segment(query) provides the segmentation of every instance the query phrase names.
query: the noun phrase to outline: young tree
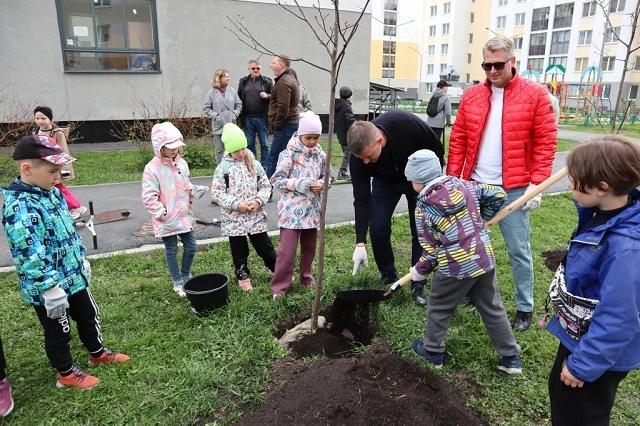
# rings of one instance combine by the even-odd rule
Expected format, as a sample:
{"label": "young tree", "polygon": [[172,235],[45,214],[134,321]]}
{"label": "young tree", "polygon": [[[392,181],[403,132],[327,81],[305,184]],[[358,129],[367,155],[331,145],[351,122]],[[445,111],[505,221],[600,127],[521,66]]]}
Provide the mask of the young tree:
{"label": "young tree", "polygon": [[[630,33],[628,38],[622,39],[615,29],[610,19],[610,11],[613,4],[617,5],[619,1],[607,0],[597,0],[597,3],[604,13],[606,25],[606,31],[611,31],[613,40],[616,40],[626,48],[624,58],[619,60],[623,63],[623,69],[617,94],[615,98],[613,116],[611,122],[611,133],[615,133],[617,116],[622,98],[622,92],[627,72],[633,69],[634,63],[630,61],[631,55],[640,48],[640,43],[635,39],[638,31],[640,11],[640,2],[636,0],[634,9],[628,14],[629,20]],[[625,121],[630,105],[630,102],[625,106],[625,110],[623,118],[620,122],[617,131],[620,132]]]}
{"label": "young tree", "polygon": [[[289,58],[293,61],[303,62],[330,74],[330,92],[327,161],[325,171],[323,195],[321,209],[321,218],[319,230],[318,276],[312,314],[312,331],[316,329],[319,310],[324,266],[326,211],[333,144],[335,90],[340,70],[348,45],[355,35],[361,21],[369,4],[370,0],[363,0],[363,4],[355,22],[341,22],[339,0],[330,0],[333,7],[333,14],[321,8],[321,1],[317,0],[312,8],[313,14],[306,14],[298,0],[293,0],[293,5],[281,0],[275,0],[275,3],[304,23],[324,48],[329,59],[329,65],[304,58]],[[275,52],[256,39],[251,32],[242,22],[242,18],[233,20],[229,18],[235,29],[230,29],[238,38],[242,42],[259,53],[274,56],[279,56]]]}

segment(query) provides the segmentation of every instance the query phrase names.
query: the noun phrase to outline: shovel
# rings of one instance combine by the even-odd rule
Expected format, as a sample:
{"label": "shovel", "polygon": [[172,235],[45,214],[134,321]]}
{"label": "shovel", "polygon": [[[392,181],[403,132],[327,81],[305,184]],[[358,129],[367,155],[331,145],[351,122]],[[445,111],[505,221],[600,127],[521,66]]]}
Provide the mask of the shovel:
{"label": "shovel", "polygon": [[336,295],[336,301],[340,300],[345,303],[353,304],[373,302],[383,301],[405,284],[411,281],[411,274],[409,273],[399,279],[387,290],[357,290],[339,291]]}

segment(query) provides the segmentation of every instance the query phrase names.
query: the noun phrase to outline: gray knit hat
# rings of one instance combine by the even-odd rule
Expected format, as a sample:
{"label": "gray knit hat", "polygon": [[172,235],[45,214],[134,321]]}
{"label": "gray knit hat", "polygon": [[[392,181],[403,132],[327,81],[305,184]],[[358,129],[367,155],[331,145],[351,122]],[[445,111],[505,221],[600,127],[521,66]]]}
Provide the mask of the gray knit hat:
{"label": "gray knit hat", "polygon": [[410,156],[409,156],[405,171],[405,175],[409,181],[426,184],[435,179],[443,175],[442,168],[439,160],[433,151],[423,149],[417,151]]}
{"label": "gray knit hat", "polygon": [[352,95],[352,91],[349,87],[345,86],[342,86],[339,90],[339,94],[341,99],[347,99],[351,97]]}

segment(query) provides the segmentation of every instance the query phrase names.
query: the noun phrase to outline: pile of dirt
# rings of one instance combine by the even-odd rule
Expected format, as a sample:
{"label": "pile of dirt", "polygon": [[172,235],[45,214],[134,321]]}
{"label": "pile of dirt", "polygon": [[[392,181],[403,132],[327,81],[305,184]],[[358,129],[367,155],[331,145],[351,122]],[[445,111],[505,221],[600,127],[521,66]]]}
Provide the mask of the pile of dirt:
{"label": "pile of dirt", "polygon": [[550,251],[546,251],[541,254],[544,259],[544,263],[547,268],[555,272],[564,258],[567,252],[567,248],[560,248]]}
{"label": "pile of dirt", "polygon": [[[234,424],[241,425],[395,425],[417,424],[424,425],[483,425],[488,423],[467,406],[458,390],[440,378],[412,362],[393,354],[388,344],[383,342],[370,346],[366,353],[349,357],[322,359],[308,366],[300,359],[288,357],[276,361],[270,370],[271,381],[267,385],[267,403],[253,411],[247,412]],[[304,352],[301,348],[322,347],[327,353],[341,339],[328,331],[305,337],[296,343],[298,352]]]}

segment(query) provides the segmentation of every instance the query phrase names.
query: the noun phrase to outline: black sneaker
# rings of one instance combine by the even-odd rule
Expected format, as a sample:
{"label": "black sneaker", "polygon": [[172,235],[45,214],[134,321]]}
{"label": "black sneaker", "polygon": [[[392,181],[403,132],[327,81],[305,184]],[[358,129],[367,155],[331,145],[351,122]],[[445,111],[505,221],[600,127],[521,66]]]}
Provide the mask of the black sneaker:
{"label": "black sneaker", "polygon": [[336,180],[342,180],[350,182],[351,180],[351,176],[345,173],[339,173],[336,178]]}
{"label": "black sneaker", "polygon": [[427,305],[427,300],[424,293],[424,286],[423,282],[412,282],[411,287],[412,295],[416,305],[419,307],[423,307]]}
{"label": "black sneaker", "polygon": [[424,347],[423,341],[418,339],[414,339],[411,345],[414,352],[432,364],[433,364],[434,368],[438,369],[442,368],[444,361],[444,353],[435,353],[427,351]]}
{"label": "black sneaker", "polygon": [[523,332],[529,329],[532,319],[532,312],[517,311],[517,314],[514,320],[513,325],[514,330]]}

